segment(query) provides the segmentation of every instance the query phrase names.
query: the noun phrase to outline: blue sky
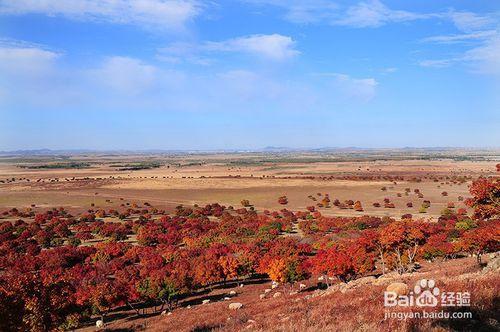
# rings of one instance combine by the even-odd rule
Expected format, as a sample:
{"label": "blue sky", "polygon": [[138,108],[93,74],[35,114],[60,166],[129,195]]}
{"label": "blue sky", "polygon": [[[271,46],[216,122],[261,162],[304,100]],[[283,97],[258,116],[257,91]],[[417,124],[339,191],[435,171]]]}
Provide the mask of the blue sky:
{"label": "blue sky", "polygon": [[259,148],[267,146],[306,147],[371,147],[442,146],[499,147],[500,140],[500,1],[422,1],[234,0],[230,1],[172,0],[0,0],[0,150],[48,148],[57,149],[85,148],[94,149],[210,149]]}

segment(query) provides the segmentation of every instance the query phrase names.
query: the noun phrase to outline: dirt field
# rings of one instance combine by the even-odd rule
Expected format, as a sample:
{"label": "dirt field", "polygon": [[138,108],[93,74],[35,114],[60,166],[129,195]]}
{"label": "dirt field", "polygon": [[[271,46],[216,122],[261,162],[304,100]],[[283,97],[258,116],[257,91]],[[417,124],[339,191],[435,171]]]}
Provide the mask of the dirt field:
{"label": "dirt field", "polygon": [[[349,158],[307,158],[303,156],[270,158],[251,154],[228,155],[220,154],[182,156],[76,156],[62,162],[57,160],[3,158],[0,163],[0,210],[15,207],[28,208],[34,204],[36,209],[63,206],[69,210],[82,211],[88,209],[93,204],[98,208],[114,208],[126,203],[151,202],[155,207],[169,210],[180,204],[188,205],[218,202],[225,205],[239,207],[241,199],[248,199],[257,210],[283,208],[277,201],[278,197],[286,194],[288,201],[286,208],[293,210],[303,210],[308,206],[317,204],[326,193],[332,199],[361,201],[364,211],[358,213],[352,209],[340,209],[334,206],[318,208],[325,215],[386,215],[398,217],[405,213],[410,213],[427,218],[439,216],[440,211],[452,201],[456,208],[465,207],[459,196],[467,197],[470,180],[482,175],[491,175],[495,173],[496,160],[470,160],[436,159],[429,160],[373,157],[356,160]],[[48,165],[65,163],[76,160],[87,164],[82,168],[42,168]],[[134,170],[122,169],[143,163],[158,163],[154,168]],[[418,212],[424,200],[429,200],[432,204],[424,215]],[[384,197],[394,203],[395,208],[384,208]],[[424,198],[418,198],[415,189],[419,189]],[[382,207],[373,207],[374,202],[380,202]],[[407,202],[414,204],[411,208],[406,207]],[[310,195],[316,197],[317,201],[311,200]],[[409,187],[409,194],[404,192]],[[443,196],[445,190],[449,195]]]}

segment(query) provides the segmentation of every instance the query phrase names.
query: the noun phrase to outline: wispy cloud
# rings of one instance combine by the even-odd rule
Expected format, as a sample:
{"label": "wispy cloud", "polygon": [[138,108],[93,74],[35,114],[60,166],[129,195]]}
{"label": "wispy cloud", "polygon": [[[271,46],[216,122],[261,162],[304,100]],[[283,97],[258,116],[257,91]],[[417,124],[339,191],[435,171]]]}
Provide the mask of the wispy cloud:
{"label": "wispy cloud", "polygon": [[34,81],[38,78],[49,74],[53,69],[56,64],[57,59],[59,59],[63,54],[40,45],[20,41],[5,39],[0,39],[0,80],[4,80],[7,82],[24,80],[27,82]]}
{"label": "wispy cloud", "polygon": [[370,27],[379,27],[389,23],[411,21],[419,19],[426,19],[432,16],[428,14],[420,14],[402,10],[395,10],[391,9],[378,0],[371,0],[369,1],[361,2],[353,6],[347,8],[347,9],[342,15],[342,17],[332,22],[334,24],[359,28]]}
{"label": "wispy cloud", "polygon": [[423,67],[438,68],[443,68],[448,67],[454,64],[459,59],[455,58],[451,58],[449,59],[443,59],[427,60],[423,60],[419,61],[419,65]]}
{"label": "wispy cloud", "polygon": [[58,58],[60,54],[48,50],[32,47],[10,46],[4,46],[0,45],[0,68],[4,71],[15,74],[15,73],[20,74],[26,73],[37,74],[42,73],[52,66],[56,58]]}
{"label": "wispy cloud", "polygon": [[187,42],[174,42],[164,47],[161,47],[157,50],[156,59],[165,62],[173,64],[179,64],[185,62],[189,63],[204,66],[212,65],[215,61],[211,58],[202,54],[202,48],[200,44]]}
{"label": "wispy cloud", "polygon": [[278,61],[283,61],[294,57],[301,53],[296,48],[296,43],[291,37],[278,34],[270,34],[266,35],[252,35],[239,37],[222,41],[209,41],[201,43],[194,43],[176,42],[159,49],[158,59],[170,62],[180,62],[187,59],[190,62],[204,65],[209,64],[213,61],[209,56],[214,53],[228,52],[229,53],[239,53],[246,54],[269,60]]}
{"label": "wispy cloud", "polygon": [[269,5],[285,9],[285,19],[291,22],[300,24],[311,23],[317,23],[334,19],[338,15],[339,5],[338,5],[330,0],[241,0],[245,2],[260,5]]}
{"label": "wispy cloud", "polygon": [[229,70],[218,69],[202,72],[169,68],[156,63],[125,56],[110,56],[95,60],[95,64],[75,67],[65,64],[66,55],[35,47],[9,47],[0,45],[0,104],[3,108],[30,107],[40,110],[134,110],[216,112],[238,109],[243,111],[250,110],[286,110],[292,112],[323,110],[347,103],[354,104],[370,101],[375,95],[378,82],[372,78],[356,78],[343,74],[331,73],[316,75],[314,79],[291,79],[276,72],[269,72],[237,67]]}
{"label": "wispy cloud", "polygon": [[385,74],[393,73],[397,71],[399,69],[395,67],[389,67],[381,69],[381,72]]}
{"label": "wispy cloud", "polygon": [[110,88],[119,92],[134,95],[138,94],[152,86],[155,82],[158,72],[157,68],[144,62],[134,58],[119,56],[113,56],[105,59],[102,65],[97,69],[89,72],[93,79],[106,85]]}
{"label": "wispy cloud", "polygon": [[419,61],[419,64],[424,67],[442,68],[460,64],[471,68],[473,72],[484,74],[495,75],[500,74],[500,34],[498,17],[495,21],[496,14],[486,14],[480,15],[469,12],[464,12],[450,11],[442,16],[449,19],[455,26],[459,30],[464,33],[445,35],[431,36],[423,39],[422,42],[441,44],[464,44],[470,48],[460,54],[445,58],[437,59],[427,59]]}
{"label": "wispy cloud", "polygon": [[0,0],[0,14],[8,15],[41,14],[51,16],[62,16],[72,19],[88,21],[101,21],[122,24],[131,24],[143,27],[151,28],[170,29],[182,29],[186,23],[201,12],[201,6],[196,0],[69,0],[52,0],[48,1],[32,0],[18,0],[14,1],[6,0]]}
{"label": "wispy cloud", "polygon": [[446,11],[430,12],[419,12],[408,10],[392,8],[388,6],[382,0],[363,0],[353,4],[345,5],[346,2],[341,1],[317,0],[239,0],[248,3],[264,6],[264,5],[278,7],[285,11],[284,18],[293,23],[308,23],[325,24],[350,27],[353,28],[377,28],[388,24],[433,19],[450,22],[455,25],[456,28],[462,32],[468,33],[493,27],[498,23],[498,14],[494,15],[482,15],[465,11],[459,11],[452,9]]}
{"label": "wispy cloud", "polygon": [[475,66],[475,70],[481,73],[499,75],[500,73],[500,34],[497,35],[488,40],[480,46],[471,49],[467,51],[463,57],[463,60],[473,64]]}
{"label": "wispy cloud", "polygon": [[454,24],[459,30],[466,32],[481,30],[496,24],[497,20],[490,16],[486,15],[480,15],[475,13],[462,11],[456,11],[452,10],[447,13],[443,14],[444,17],[448,17]]}
{"label": "wispy cloud", "polygon": [[346,74],[340,73],[332,73],[329,72],[325,73],[315,73],[314,76],[319,77],[327,78],[328,85],[335,91],[340,92],[341,97],[365,102],[369,101],[375,97],[376,93],[376,89],[379,84],[375,78],[356,78]]}
{"label": "wispy cloud", "polygon": [[442,68],[460,64],[465,65],[472,69],[473,72],[482,74],[493,75],[500,75],[500,35],[496,34],[482,42],[479,46],[474,47],[468,50],[464,53],[460,55],[448,58],[438,59],[430,59],[419,61],[419,65],[426,67]]}
{"label": "wispy cloud", "polygon": [[389,23],[410,21],[435,17],[435,14],[425,14],[402,10],[391,9],[379,0],[373,0],[361,1],[355,4],[348,6],[341,5],[340,3],[324,0],[293,0],[289,1],[283,0],[241,0],[250,3],[280,7],[286,11],[284,17],[288,20],[295,23],[320,23],[357,28],[373,28],[382,26]]}
{"label": "wispy cloud", "polygon": [[291,58],[299,54],[299,52],[295,48],[295,42],[291,37],[278,34],[271,34],[269,35],[253,35],[231,39],[220,42],[208,42],[204,44],[203,49],[210,51],[239,52],[255,55],[265,58],[279,61]]}
{"label": "wispy cloud", "polygon": [[0,91],[2,91],[0,98],[0,104],[21,105],[32,105],[36,107],[43,105],[53,105],[63,103],[71,99],[74,99],[70,88],[65,85],[65,78],[58,69],[60,60],[65,54],[53,51],[40,45],[33,45],[28,43],[8,41],[0,41]]}
{"label": "wispy cloud", "polygon": [[445,44],[461,43],[464,42],[482,40],[487,39],[497,34],[497,30],[489,30],[485,31],[482,31],[470,33],[461,34],[445,35],[433,36],[422,39],[422,42],[440,43]]}

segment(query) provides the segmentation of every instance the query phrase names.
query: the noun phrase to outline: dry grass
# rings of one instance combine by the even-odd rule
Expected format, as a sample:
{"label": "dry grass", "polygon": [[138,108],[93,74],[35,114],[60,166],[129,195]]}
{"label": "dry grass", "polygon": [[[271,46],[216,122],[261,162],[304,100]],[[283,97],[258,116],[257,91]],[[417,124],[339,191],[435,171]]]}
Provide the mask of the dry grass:
{"label": "dry grass", "polygon": [[[22,181],[0,184],[0,208],[29,207],[32,203],[44,208],[63,206],[76,212],[84,211],[95,201],[97,208],[117,208],[120,196],[131,202],[148,201],[159,208],[171,209],[179,204],[203,204],[217,202],[227,205],[239,206],[241,199],[248,199],[258,209],[269,209],[274,210],[282,208],[277,202],[278,196],[287,195],[289,202],[287,208],[294,210],[304,209],[312,203],[306,196],[319,192],[329,193],[331,198],[359,200],[363,203],[364,212],[334,208],[319,208],[323,214],[349,216],[366,214],[378,216],[386,215],[396,217],[409,213],[424,217],[437,217],[448,202],[454,202],[457,208],[463,207],[463,203],[457,201],[458,196],[467,196],[467,184],[446,184],[446,180],[435,182],[424,177],[436,176],[469,175],[475,177],[484,174],[493,174],[496,162],[400,160],[402,161],[292,163],[281,162],[259,165],[228,166],[220,162],[210,162],[212,156],[206,156],[207,163],[202,165],[162,167],[148,170],[121,172],[105,164],[93,164],[93,168],[85,169],[36,170],[19,168],[13,163],[0,163],[0,180],[10,178],[29,178],[30,182]],[[400,176],[421,178],[423,182],[415,182],[379,180],[348,181],[339,179],[344,176]],[[380,202],[386,197],[391,199],[397,208],[391,209],[373,207],[372,202]],[[429,199],[432,203],[426,214],[417,214],[423,199]],[[74,182],[63,180],[71,177],[82,178],[90,176],[90,180]],[[413,192],[416,187],[426,196],[419,200]],[[412,191],[409,196],[404,196],[404,189],[409,187]],[[441,191],[448,191],[448,197],[441,197]],[[414,208],[407,208],[406,203],[411,201]],[[323,181],[322,176],[337,178]],[[44,183],[35,181],[40,178],[46,179]],[[59,178],[60,182],[49,182],[55,178]],[[314,175],[315,179],[303,178]],[[388,191],[380,190],[384,185]],[[96,191],[99,195],[94,197]]]}
{"label": "dry grass", "polygon": [[[172,315],[147,318],[135,318],[131,321],[123,320],[108,324],[109,329],[128,329],[158,332],[163,331],[309,331],[434,331],[467,330],[472,331],[493,330],[494,319],[498,321],[498,296],[500,289],[500,277],[498,273],[482,274],[472,257],[451,261],[424,265],[421,272],[403,275],[399,280],[406,282],[411,288],[419,280],[423,278],[435,279],[439,288],[448,291],[469,291],[472,297],[470,310],[473,314],[473,320],[457,319],[453,320],[425,319],[402,320],[392,319],[384,320],[383,292],[387,285],[365,285],[342,293],[338,291],[318,297],[319,291],[308,291],[289,296],[283,288],[278,290],[284,294],[280,297],[274,299],[271,295],[260,301],[259,296],[265,288],[270,288],[270,283],[249,285],[242,288],[234,288],[239,294],[229,301],[219,301],[204,305],[194,305],[189,309],[184,307],[174,310]],[[228,309],[229,302],[240,302],[244,304],[243,309],[234,311]],[[226,293],[233,289],[215,290],[210,296]],[[196,299],[199,304],[204,297]],[[311,279],[309,286],[313,284]]]}

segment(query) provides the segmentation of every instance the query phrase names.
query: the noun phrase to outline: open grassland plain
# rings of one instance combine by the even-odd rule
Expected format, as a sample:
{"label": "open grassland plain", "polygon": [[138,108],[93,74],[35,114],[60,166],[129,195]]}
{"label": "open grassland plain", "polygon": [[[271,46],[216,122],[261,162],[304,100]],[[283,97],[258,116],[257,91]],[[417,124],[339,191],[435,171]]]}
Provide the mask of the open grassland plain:
{"label": "open grassland plain", "polygon": [[[385,151],[236,153],[128,154],[21,155],[0,157],[0,331],[94,330],[139,331],[418,331],[493,330],[499,329],[500,241],[500,153],[492,150]],[[403,299],[429,293],[439,305],[384,307],[385,291]],[[465,305],[448,305],[445,294],[467,293]],[[437,315],[419,319],[423,311]],[[425,279],[425,287],[413,288]]]}
{"label": "open grassland plain", "polygon": [[[217,202],[229,206],[239,206],[242,199],[247,199],[257,210],[279,208],[278,197],[287,196],[289,209],[299,210],[321,202],[322,196],[313,201],[309,196],[328,194],[331,199],[361,201],[363,212],[330,205],[317,208],[325,215],[356,215],[399,216],[404,213],[418,213],[425,199],[433,202],[426,212],[426,216],[438,217],[440,212],[450,203],[466,208],[458,199],[467,195],[471,179],[495,174],[495,155],[489,151],[486,162],[483,155],[473,158],[458,157],[443,159],[437,157],[424,159],[421,155],[414,156],[419,158],[407,160],[413,156],[372,155],[322,157],[318,155],[289,155],[215,154],[164,156],[109,156],[89,155],[66,158],[62,161],[52,158],[3,158],[0,164],[0,208],[25,207],[62,207],[82,211],[93,205],[104,208],[117,208],[125,199],[128,203],[148,201],[169,210],[180,204],[201,205]],[[384,199],[389,199],[395,206],[384,208]],[[415,188],[421,193],[420,197],[415,192]],[[378,202],[382,207],[373,207]],[[412,208],[407,207],[407,203],[412,203]]]}

